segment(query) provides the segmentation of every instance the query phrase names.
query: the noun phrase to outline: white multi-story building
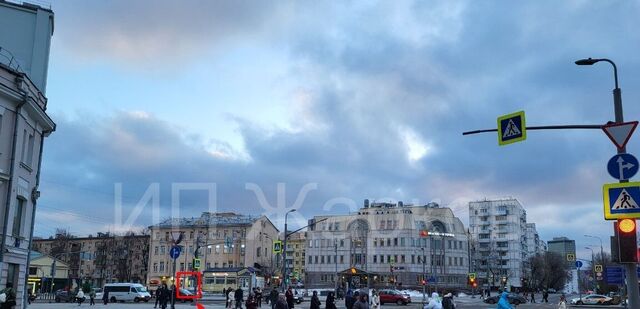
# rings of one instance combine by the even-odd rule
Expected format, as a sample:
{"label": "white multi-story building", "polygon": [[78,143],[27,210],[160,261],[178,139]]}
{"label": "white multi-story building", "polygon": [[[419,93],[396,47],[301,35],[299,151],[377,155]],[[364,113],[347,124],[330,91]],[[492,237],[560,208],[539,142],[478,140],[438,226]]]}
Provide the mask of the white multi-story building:
{"label": "white multi-story building", "polygon": [[542,254],[547,251],[546,247],[546,243],[540,238],[538,233],[536,227],[535,223],[526,223],[527,231],[527,236],[526,234],[527,246],[528,256],[530,257],[534,256],[538,254]]}
{"label": "white multi-story building", "polygon": [[[526,277],[529,272],[528,260],[530,252],[528,245],[526,212],[518,200],[511,198],[475,201],[469,203],[469,229],[475,249],[473,253],[474,269],[481,283],[485,287],[505,286],[518,289],[522,287],[522,279]],[[535,235],[533,240],[535,246]]]}
{"label": "white multi-story building", "polygon": [[371,286],[379,288],[389,286],[416,287],[421,285],[423,277],[427,280],[429,287],[460,288],[466,286],[466,277],[469,269],[468,238],[464,226],[449,208],[440,207],[434,203],[419,206],[389,203],[371,203],[365,199],[364,207],[355,213],[347,215],[321,216],[314,216],[315,222],[327,219],[311,227],[307,234],[306,265],[306,282],[313,287],[334,287],[335,285],[357,287]]}
{"label": "white multi-story building", "polygon": [[46,112],[47,100],[45,93],[50,42],[53,31],[53,11],[33,5],[0,1],[0,200],[3,204],[0,208],[0,222],[2,234],[0,241],[0,288],[4,288],[7,283],[12,283],[17,293],[17,308],[25,308],[26,296],[25,289],[28,279],[29,250],[32,237],[36,206],[36,201],[39,196],[38,186],[40,177],[42,151],[44,138],[55,130],[55,124]]}

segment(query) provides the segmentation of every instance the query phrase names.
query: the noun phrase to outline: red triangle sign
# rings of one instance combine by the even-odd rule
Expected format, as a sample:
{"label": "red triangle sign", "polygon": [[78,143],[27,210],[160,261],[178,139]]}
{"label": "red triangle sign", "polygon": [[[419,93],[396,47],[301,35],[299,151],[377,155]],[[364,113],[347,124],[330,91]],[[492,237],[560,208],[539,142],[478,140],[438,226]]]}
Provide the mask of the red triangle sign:
{"label": "red triangle sign", "polygon": [[610,123],[601,127],[605,133],[610,139],[619,149],[623,149],[626,145],[634,131],[638,125],[638,121],[630,121],[632,122],[616,123]]}

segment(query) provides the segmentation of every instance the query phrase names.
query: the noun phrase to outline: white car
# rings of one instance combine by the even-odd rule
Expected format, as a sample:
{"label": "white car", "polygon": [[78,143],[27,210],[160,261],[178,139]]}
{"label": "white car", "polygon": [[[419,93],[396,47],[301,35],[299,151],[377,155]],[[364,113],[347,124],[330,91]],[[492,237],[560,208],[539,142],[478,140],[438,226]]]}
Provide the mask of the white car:
{"label": "white car", "polygon": [[594,294],[590,294],[592,295],[588,295],[581,298],[574,298],[571,300],[571,304],[578,305],[593,305],[591,304],[599,305],[603,305],[610,304],[612,300],[612,298],[604,295]]}
{"label": "white car", "polygon": [[109,302],[122,302],[129,301],[138,302],[142,301],[147,302],[150,300],[151,296],[144,286],[140,284],[134,283],[114,283],[110,284],[106,284],[103,289],[103,294],[108,292]]}

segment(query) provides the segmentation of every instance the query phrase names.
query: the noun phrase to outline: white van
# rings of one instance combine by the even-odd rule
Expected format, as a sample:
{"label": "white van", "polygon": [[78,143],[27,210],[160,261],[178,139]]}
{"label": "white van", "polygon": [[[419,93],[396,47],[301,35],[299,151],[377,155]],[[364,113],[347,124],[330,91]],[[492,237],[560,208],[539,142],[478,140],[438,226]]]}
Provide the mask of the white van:
{"label": "white van", "polygon": [[108,291],[109,302],[122,302],[129,301],[138,302],[142,301],[147,302],[151,299],[151,295],[143,285],[135,283],[114,283],[110,284],[106,284],[104,287],[103,292],[105,295]]}

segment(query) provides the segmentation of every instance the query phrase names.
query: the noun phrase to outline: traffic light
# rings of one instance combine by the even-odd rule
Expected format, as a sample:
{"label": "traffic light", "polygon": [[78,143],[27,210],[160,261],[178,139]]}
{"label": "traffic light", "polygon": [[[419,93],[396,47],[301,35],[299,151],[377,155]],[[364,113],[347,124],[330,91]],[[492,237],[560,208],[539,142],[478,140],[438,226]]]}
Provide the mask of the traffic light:
{"label": "traffic light", "polygon": [[423,286],[427,285],[426,284],[426,280],[424,279],[421,281]]}
{"label": "traffic light", "polygon": [[421,230],[420,233],[420,237],[428,237],[428,231],[426,230]]}
{"label": "traffic light", "polygon": [[618,240],[619,257],[620,263],[634,263],[638,261],[638,253],[637,238],[636,234],[637,228],[635,219],[621,219],[617,221],[616,232]]}

